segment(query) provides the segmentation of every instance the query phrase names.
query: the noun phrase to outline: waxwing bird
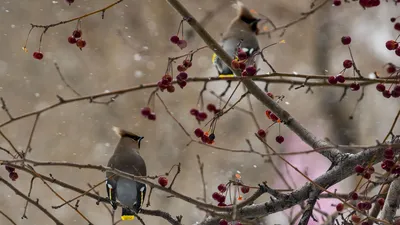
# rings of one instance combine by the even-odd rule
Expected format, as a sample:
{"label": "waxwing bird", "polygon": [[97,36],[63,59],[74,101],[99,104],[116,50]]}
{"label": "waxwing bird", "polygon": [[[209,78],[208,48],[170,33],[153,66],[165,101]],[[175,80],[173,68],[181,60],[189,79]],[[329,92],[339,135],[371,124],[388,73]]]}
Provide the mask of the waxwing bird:
{"label": "waxwing bird", "polygon": [[[235,56],[239,47],[242,51],[246,52],[248,59],[252,56],[260,49],[259,44],[257,38],[257,34],[259,33],[258,24],[261,19],[254,17],[249,10],[249,9],[244,6],[242,2],[238,1],[235,5],[237,9],[237,15],[231,22],[227,29],[222,36],[221,45],[224,50],[233,58],[235,59]],[[227,77],[234,76],[231,70],[219,57],[214,54],[212,58],[212,61],[218,71],[219,77]]]}
{"label": "waxwing bird", "polygon": [[[117,207],[116,200],[117,200],[123,205],[121,219],[124,220],[132,220],[136,217],[133,215],[138,213],[144,201],[146,190],[146,185],[137,181],[118,176],[111,172],[106,172],[107,181],[106,182],[107,194],[112,206],[115,211]],[[147,174],[146,165],[144,160],[140,155],[139,149],[141,141],[144,137],[135,134],[125,130],[115,127],[112,128],[120,138],[119,142],[116,147],[113,154],[109,160],[107,166],[118,170],[138,176],[146,176]]]}

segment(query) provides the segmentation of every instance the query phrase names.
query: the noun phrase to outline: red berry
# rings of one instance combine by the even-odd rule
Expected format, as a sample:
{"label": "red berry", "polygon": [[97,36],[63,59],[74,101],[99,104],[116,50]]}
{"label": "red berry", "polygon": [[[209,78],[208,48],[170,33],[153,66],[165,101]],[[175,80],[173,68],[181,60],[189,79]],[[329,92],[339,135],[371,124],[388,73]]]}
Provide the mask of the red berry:
{"label": "red berry", "polygon": [[372,207],[372,206],[371,202],[367,201],[368,202],[364,202],[364,209],[367,210],[371,209]]}
{"label": "red berry", "polygon": [[199,113],[200,112],[196,109],[194,108],[190,110],[190,114],[194,116],[197,116]]}
{"label": "red berry", "polygon": [[145,107],[141,109],[141,114],[146,117],[150,115],[151,114],[151,110],[150,107]]}
{"label": "red berry", "polygon": [[76,45],[81,49],[85,47],[86,45],[86,41],[82,39],[78,39],[80,40],[77,40]]}
{"label": "red berry", "polygon": [[178,46],[181,50],[187,47],[187,42],[184,40],[179,40],[177,43]]}
{"label": "red berry", "polygon": [[395,54],[398,56],[400,56],[400,47],[399,47],[395,50]]}
{"label": "red berry", "polygon": [[243,72],[242,70],[241,76],[248,76],[248,74],[246,70],[244,70]]}
{"label": "red berry", "polygon": [[232,60],[231,65],[232,68],[236,70],[240,69],[240,63],[236,60]]}
{"label": "red berry", "polygon": [[71,36],[68,37],[68,42],[71,44],[76,44],[77,41],[75,37]]}
{"label": "red berry", "polygon": [[246,64],[244,62],[240,62],[239,65],[240,70],[242,70],[242,71],[246,69]]}
{"label": "red berry", "polygon": [[168,179],[165,177],[162,176],[158,178],[158,183],[163,187],[167,186],[168,182]]}
{"label": "red berry", "polygon": [[152,112],[148,115],[148,119],[154,121],[156,120],[156,114],[153,112]]}
{"label": "red berry", "polygon": [[183,64],[186,68],[190,68],[192,66],[192,62],[189,60],[185,60],[184,59]]}
{"label": "red berry", "polygon": [[259,129],[257,133],[260,137],[265,138],[266,137],[266,133],[263,129]]}
{"label": "red berry", "polygon": [[395,91],[394,88],[391,92],[391,96],[394,98],[396,98],[400,97],[400,92],[399,91]]}
{"label": "red berry", "polygon": [[336,206],[336,210],[339,212],[343,211],[344,207],[344,204],[342,203],[338,203]]}
{"label": "red berry", "polygon": [[15,168],[11,167],[6,165],[5,168],[9,173],[16,171],[15,170]]}
{"label": "red berry", "polygon": [[224,220],[226,219],[222,219],[219,221],[219,225],[228,225],[228,221]]}
{"label": "red berry", "polygon": [[390,21],[394,23],[396,20],[396,18],[392,17],[391,19],[390,17]]}
{"label": "red berry", "polygon": [[284,137],[279,135],[279,136],[276,137],[276,142],[278,142],[280,144],[284,142]]}
{"label": "red berry", "polygon": [[175,35],[171,37],[170,40],[172,43],[177,44],[179,41],[180,40],[178,36]]}
{"label": "red berry", "polygon": [[382,93],[382,95],[386,98],[390,98],[391,96],[391,92],[388,90],[384,90]]}
{"label": "red berry", "polygon": [[343,62],[343,66],[346,68],[351,68],[353,66],[353,62],[352,61],[347,59],[348,60],[344,60]]}
{"label": "red berry", "polygon": [[210,143],[210,140],[208,136],[207,135],[203,135],[201,138],[202,142],[205,143]]}
{"label": "red berry", "polygon": [[358,91],[360,88],[360,84],[358,83],[352,83],[350,86],[351,90],[354,91]]}
{"label": "red berry", "polygon": [[249,76],[252,76],[256,74],[257,73],[257,69],[253,66],[250,66],[246,68],[246,71]]}
{"label": "red berry", "polygon": [[380,206],[383,206],[385,202],[385,199],[383,198],[379,198],[378,197],[377,202]]}
{"label": "red berry", "polygon": [[357,200],[359,196],[358,195],[356,192],[354,192],[350,193],[350,195],[351,199],[356,200]]}
{"label": "red berry", "polygon": [[181,88],[182,90],[187,84],[188,83],[184,80],[180,81],[178,79],[178,84]]}
{"label": "red berry", "polygon": [[241,192],[244,194],[248,193],[250,189],[248,186],[241,186]]}
{"label": "red berry", "polygon": [[396,22],[398,23],[395,23],[394,28],[395,29],[399,31],[400,31],[400,22]]}
{"label": "red berry", "polygon": [[227,189],[225,184],[221,184],[219,185],[218,186],[218,190],[222,193],[224,193]]}
{"label": "red berry", "polygon": [[225,202],[226,198],[224,195],[220,195],[219,199],[217,200],[220,204],[221,203]]}
{"label": "red berry", "polygon": [[186,71],[187,68],[183,65],[178,65],[177,68],[178,71],[181,72]]}
{"label": "red berry", "polygon": [[169,83],[172,82],[173,79],[171,75],[167,74],[165,74],[162,78],[163,80],[167,80]]}
{"label": "red berry", "polygon": [[363,177],[368,180],[371,178],[371,174],[367,173],[365,173],[364,172]]}
{"label": "red berry", "polygon": [[172,85],[171,85],[167,87],[167,91],[170,93],[173,93],[175,91],[175,87]]}
{"label": "red berry", "polygon": [[351,43],[351,37],[349,36],[343,36],[341,39],[341,41],[343,45],[347,45]]}
{"label": "red berry", "polygon": [[82,35],[82,31],[80,30],[74,30],[72,34],[72,36],[76,38],[80,38]]}
{"label": "red berry", "polygon": [[392,64],[390,63],[386,70],[388,71],[386,72],[390,74],[396,72],[396,67]]}
{"label": "red berry", "polygon": [[364,210],[365,208],[364,202],[358,202],[357,204],[357,208],[360,210]]}
{"label": "red berry", "polygon": [[394,40],[390,40],[386,42],[386,48],[389,50],[394,50],[398,48],[399,44]]}
{"label": "red berry", "polygon": [[364,167],[360,165],[356,165],[355,169],[354,169],[356,173],[360,174],[364,172],[365,168]]}
{"label": "red berry", "polygon": [[228,206],[223,202],[219,202],[218,205],[219,207],[223,207]]}
{"label": "red berry", "polygon": [[375,171],[374,167],[371,166],[371,167],[366,168],[365,172],[371,174],[373,174]]}
{"label": "red berry", "polygon": [[196,136],[196,137],[200,138],[200,137],[204,136],[204,131],[202,129],[198,128],[197,129],[196,128],[194,132]]}
{"label": "red berry", "polygon": [[34,58],[40,60],[43,58],[43,53],[39,52],[34,52],[33,55]]}
{"label": "red berry", "polygon": [[216,106],[213,104],[208,104],[207,106],[207,110],[210,112],[215,112],[216,110]]}
{"label": "red berry", "polygon": [[239,60],[243,60],[247,59],[247,53],[242,51],[238,53],[238,56]]}
{"label": "red berry", "polygon": [[219,201],[219,200],[222,195],[223,194],[217,193],[219,192],[215,192],[212,194],[212,198],[217,201]]}
{"label": "red berry", "polygon": [[385,85],[384,85],[380,83],[381,84],[377,84],[376,87],[377,91],[382,92],[385,90]]}
{"label": "red berry", "polygon": [[271,113],[270,115],[270,119],[275,122],[279,119],[274,113]]}
{"label": "red berry", "polygon": [[352,221],[356,223],[358,223],[362,220],[361,219],[358,215],[354,214],[353,214],[351,218]]}
{"label": "red berry", "polygon": [[182,81],[184,81],[188,78],[188,74],[185,72],[181,72],[177,75],[176,79]]}
{"label": "red berry", "polygon": [[328,78],[328,82],[331,84],[336,84],[337,82],[337,80],[335,76],[329,76]]}
{"label": "red berry", "polygon": [[338,75],[337,77],[336,75],[336,80],[340,83],[344,83],[345,81],[345,77],[342,75]]}
{"label": "red berry", "polygon": [[333,0],[333,5],[336,6],[340,6],[341,4],[341,0]]}
{"label": "red berry", "polygon": [[205,121],[203,120],[207,119],[207,114],[204,112],[199,112],[199,113],[196,117],[196,119],[200,121]]}
{"label": "red berry", "polygon": [[9,178],[13,181],[14,181],[18,179],[18,174],[15,172],[10,172],[9,174]]}
{"label": "red berry", "polygon": [[75,1],[73,0],[66,0],[66,2],[70,5]]}

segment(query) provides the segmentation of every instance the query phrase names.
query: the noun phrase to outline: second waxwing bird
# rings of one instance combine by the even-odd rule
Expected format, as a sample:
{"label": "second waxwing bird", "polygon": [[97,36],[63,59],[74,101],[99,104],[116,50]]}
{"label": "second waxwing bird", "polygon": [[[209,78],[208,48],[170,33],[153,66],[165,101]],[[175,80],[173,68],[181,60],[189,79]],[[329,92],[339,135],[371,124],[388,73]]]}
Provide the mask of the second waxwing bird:
{"label": "second waxwing bird", "polygon": [[[227,29],[222,36],[221,45],[224,50],[234,59],[238,49],[239,44],[240,45],[240,49],[247,54],[248,58],[258,51],[260,49],[259,44],[257,39],[257,35],[259,32],[258,24],[261,19],[254,17],[249,10],[249,9],[244,6],[242,2],[238,1],[236,5],[237,11],[237,16],[231,22]],[[216,67],[218,71],[219,77],[225,77],[234,76],[231,70],[219,57],[214,54],[212,58],[212,62]]]}
{"label": "second waxwing bird", "polygon": [[[106,182],[107,194],[112,206],[115,211],[117,207],[116,200],[117,200],[123,205],[121,219],[124,220],[132,220],[136,217],[133,215],[138,213],[141,208],[145,198],[146,190],[146,185],[137,181],[118,176],[111,172],[106,172],[107,181]],[[135,134],[125,130],[115,127],[112,128],[120,138],[119,142],[116,147],[113,154],[109,160],[107,166],[118,170],[138,176],[146,176],[147,174],[146,164],[139,151],[141,141],[144,137]]]}

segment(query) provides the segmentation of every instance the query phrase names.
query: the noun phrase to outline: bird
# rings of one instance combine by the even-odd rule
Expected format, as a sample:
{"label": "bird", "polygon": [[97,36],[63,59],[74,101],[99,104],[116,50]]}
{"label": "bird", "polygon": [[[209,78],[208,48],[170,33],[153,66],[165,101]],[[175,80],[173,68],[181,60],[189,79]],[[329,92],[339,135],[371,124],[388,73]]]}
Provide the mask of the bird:
{"label": "bird", "polygon": [[[147,189],[146,184],[127,178],[119,176],[111,172],[106,172],[106,185],[107,195],[114,210],[117,209],[116,199],[122,204],[122,211],[121,220],[133,220],[136,214],[140,211],[144,201]],[[115,149],[113,154],[110,158],[107,165],[108,167],[138,176],[147,176],[147,171],[146,164],[139,151],[141,142],[144,137],[114,126],[113,130],[120,138],[120,139]]]}
{"label": "bird", "polygon": [[[248,58],[254,55],[260,48],[257,36],[259,32],[258,23],[262,20],[253,16],[249,9],[241,2],[237,1],[236,5],[237,11],[237,16],[231,21],[229,26],[223,34],[220,43],[222,47],[231,57],[235,59],[238,49],[246,53]],[[217,69],[219,77],[230,77],[234,76],[234,75],[230,68],[214,53],[212,58],[212,62]]]}

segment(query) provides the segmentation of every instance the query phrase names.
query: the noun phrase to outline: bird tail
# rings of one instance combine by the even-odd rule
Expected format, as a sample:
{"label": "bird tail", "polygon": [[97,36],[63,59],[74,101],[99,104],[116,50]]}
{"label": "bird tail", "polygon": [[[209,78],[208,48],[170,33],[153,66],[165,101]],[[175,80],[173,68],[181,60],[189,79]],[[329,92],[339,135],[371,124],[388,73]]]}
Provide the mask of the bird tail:
{"label": "bird tail", "polygon": [[113,126],[113,130],[118,136],[122,138],[123,137],[128,137],[133,139],[137,141],[138,141],[144,138],[145,137],[139,136],[133,133],[117,127],[115,126]]}
{"label": "bird tail", "polygon": [[134,216],[132,211],[130,209],[126,208],[122,208],[122,211],[121,220],[134,220],[135,216]]}

